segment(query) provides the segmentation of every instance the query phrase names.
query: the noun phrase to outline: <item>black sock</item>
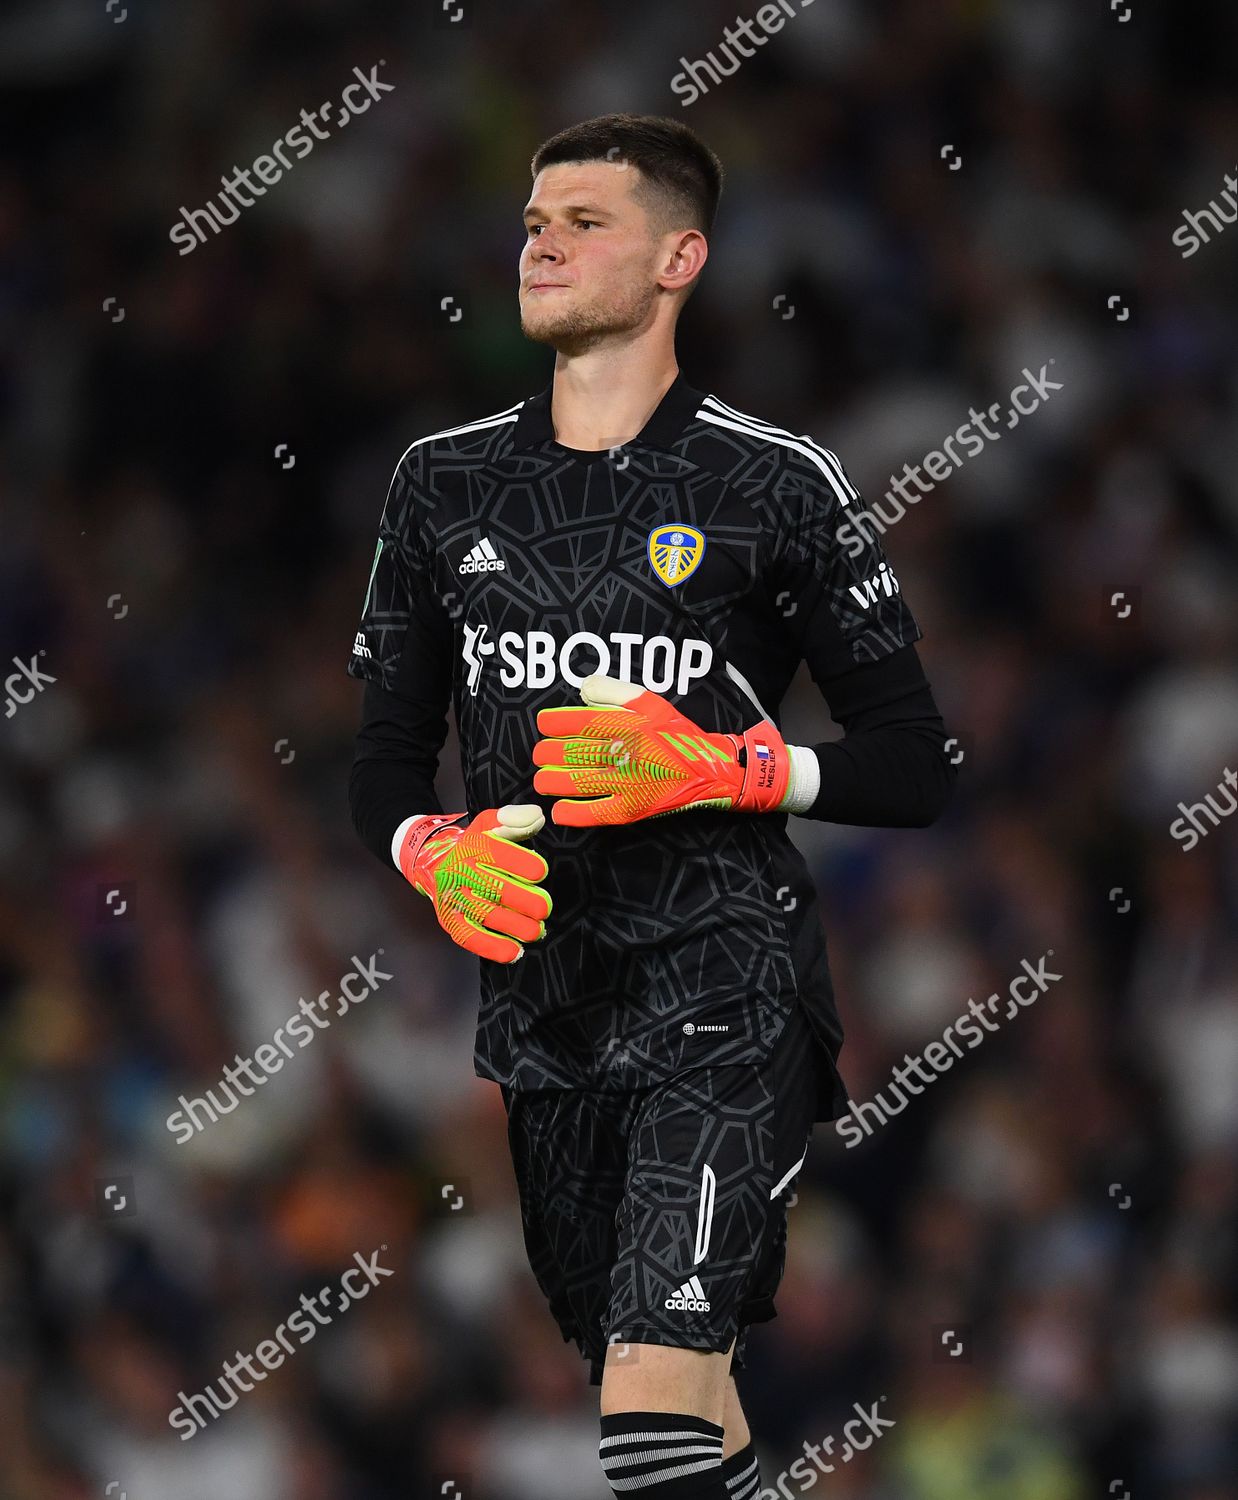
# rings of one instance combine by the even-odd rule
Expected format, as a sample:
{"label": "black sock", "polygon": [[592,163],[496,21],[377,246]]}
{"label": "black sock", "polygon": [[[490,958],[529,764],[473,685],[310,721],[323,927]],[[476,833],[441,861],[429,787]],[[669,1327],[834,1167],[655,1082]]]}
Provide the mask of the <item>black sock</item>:
{"label": "black sock", "polygon": [[727,1488],[727,1500],[754,1500],[760,1490],[760,1474],[754,1445],[751,1438],[747,1445],[729,1458],[725,1459],[722,1465],[722,1475]]}

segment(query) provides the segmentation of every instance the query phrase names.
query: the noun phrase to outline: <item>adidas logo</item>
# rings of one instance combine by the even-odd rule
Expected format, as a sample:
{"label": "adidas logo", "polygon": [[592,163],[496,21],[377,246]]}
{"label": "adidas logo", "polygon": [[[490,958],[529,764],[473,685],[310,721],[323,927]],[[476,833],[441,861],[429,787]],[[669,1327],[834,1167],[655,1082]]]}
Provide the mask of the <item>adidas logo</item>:
{"label": "adidas logo", "polygon": [[665,1307],[672,1310],[709,1311],[711,1306],[710,1302],[706,1297],[698,1276],[694,1274],[689,1280],[682,1284],[677,1293],[665,1299]]}
{"label": "adidas logo", "polygon": [[367,645],[364,633],[358,632],[356,635],[352,654],[364,658],[371,658],[372,654]]}
{"label": "adidas logo", "polygon": [[488,537],[483,537],[466,555],[458,569],[459,574],[470,574],[488,571],[505,571],[506,562],[499,557]]}
{"label": "adidas logo", "polygon": [[729,1030],[729,1023],[694,1023],[690,1022],[683,1023],[682,1030],[684,1035],[691,1036],[698,1032],[724,1032]]}

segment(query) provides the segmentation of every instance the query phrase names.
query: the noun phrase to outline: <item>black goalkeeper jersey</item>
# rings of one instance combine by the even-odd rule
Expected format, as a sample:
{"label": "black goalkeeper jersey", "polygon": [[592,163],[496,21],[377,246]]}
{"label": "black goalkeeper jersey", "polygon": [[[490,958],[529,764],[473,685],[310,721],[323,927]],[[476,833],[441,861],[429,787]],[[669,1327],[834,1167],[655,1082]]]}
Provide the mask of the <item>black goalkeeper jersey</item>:
{"label": "black goalkeeper jersey", "polygon": [[579,685],[591,673],[608,673],[662,693],[707,731],[738,731],[765,716],[773,720],[801,659],[824,690],[912,644],[921,635],[879,545],[838,529],[861,507],[840,460],[815,442],[736,411],[678,376],[639,435],[615,449],[583,454],[555,442],[549,390],[496,414],[418,440],[403,454],[392,479],[349,671],[398,697],[411,740],[403,815],[440,809],[432,784],[450,702],[455,708],[469,814],[508,803],[539,802],[549,821],[534,843],[549,862],[547,935],[512,966],[480,961],[482,988],[475,1058],[476,1073],[516,1089],[579,1087],[630,1089],[694,1066],[764,1061],[795,1004],[801,1005],[830,1064],[820,1117],[846,1099],[832,1067],[841,1042],[812,882],[780,816],[695,812],[618,827],[578,830],[549,823],[550,799],[533,793],[537,710],[579,702]]}

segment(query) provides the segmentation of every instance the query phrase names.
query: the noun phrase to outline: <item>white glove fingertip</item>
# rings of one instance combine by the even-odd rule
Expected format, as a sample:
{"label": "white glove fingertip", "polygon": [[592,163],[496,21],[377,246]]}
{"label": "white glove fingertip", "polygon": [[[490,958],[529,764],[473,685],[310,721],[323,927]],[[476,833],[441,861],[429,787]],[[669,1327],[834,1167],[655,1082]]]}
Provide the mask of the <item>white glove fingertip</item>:
{"label": "white glove fingertip", "polygon": [[541,808],[535,804],[508,804],[498,809],[497,814],[500,826],[507,836],[522,838],[532,837],[545,826],[545,817]]}
{"label": "white glove fingertip", "polygon": [[596,674],[584,679],[580,690],[582,701],[591,706],[624,706],[643,691],[641,687],[608,675]]}

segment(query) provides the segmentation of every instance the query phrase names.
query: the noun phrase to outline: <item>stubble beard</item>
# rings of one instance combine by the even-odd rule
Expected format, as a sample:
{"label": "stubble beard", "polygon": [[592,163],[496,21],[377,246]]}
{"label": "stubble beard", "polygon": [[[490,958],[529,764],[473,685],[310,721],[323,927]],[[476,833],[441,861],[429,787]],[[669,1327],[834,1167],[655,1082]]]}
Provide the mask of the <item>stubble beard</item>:
{"label": "stubble beard", "polygon": [[547,308],[536,318],[528,320],[522,308],[521,331],[529,340],[549,344],[559,353],[575,356],[585,352],[613,336],[633,331],[647,321],[656,291],[654,287],[631,288],[620,298],[604,304],[577,305],[557,313]]}

